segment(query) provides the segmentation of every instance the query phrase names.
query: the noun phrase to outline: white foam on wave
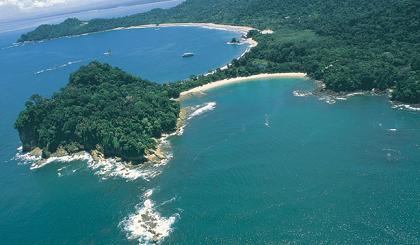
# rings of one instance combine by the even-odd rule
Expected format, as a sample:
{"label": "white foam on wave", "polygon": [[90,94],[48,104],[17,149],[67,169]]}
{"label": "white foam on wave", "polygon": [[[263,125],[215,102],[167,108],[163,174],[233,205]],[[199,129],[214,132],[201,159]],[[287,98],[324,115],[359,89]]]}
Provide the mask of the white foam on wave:
{"label": "white foam on wave", "polygon": [[112,158],[99,160],[95,160],[91,158],[87,163],[89,168],[94,171],[94,174],[101,177],[103,180],[116,177],[125,179],[128,181],[133,181],[137,179],[141,178],[148,181],[160,174],[162,170],[162,166],[166,165],[172,157],[172,154],[168,153],[169,154],[165,154],[165,158],[158,163],[146,163],[138,165],[130,165]]}
{"label": "white foam on wave", "polygon": [[51,157],[47,159],[38,161],[33,163],[32,164],[30,168],[32,170],[41,168],[45,166],[54,162],[66,163],[70,163],[71,162],[85,160],[87,161],[91,159],[91,155],[86,152],[80,152],[82,153],[78,153],[71,155],[67,156],[55,157]]}
{"label": "white foam on wave", "polygon": [[59,177],[68,176],[73,174],[79,170],[81,169],[80,164],[79,166],[71,165],[67,165],[58,169],[57,170],[57,176]]}
{"label": "white foam on wave", "polygon": [[11,45],[4,47],[1,48],[2,50],[14,48],[24,46],[24,43],[12,43]]}
{"label": "white foam on wave", "polygon": [[200,105],[196,107],[193,108],[194,111],[189,115],[188,120],[200,115],[208,111],[211,111],[215,109],[216,107],[216,102],[209,102],[203,105]]}
{"label": "white foam on wave", "polygon": [[306,97],[312,95],[312,92],[306,91],[295,90],[294,92],[293,90],[293,95],[296,97]]}
{"label": "white foam on wave", "polygon": [[13,158],[11,159],[18,161],[18,164],[26,165],[27,164],[33,164],[33,163],[41,160],[41,157],[35,156],[29,153],[23,153],[22,146],[17,148],[17,152]]}
{"label": "white foam on wave", "polygon": [[41,70],[38,71],[33,74],[38,75],[42,73],[52,71],[69,66],[75,64],[83,62],[83,60],[81,59],[78,60],[66,62],[65,64],[55,66]]}
{"label": "white foam on wave", "polygon": [[170,143],[169,138],[175,135],[182,135],[183,131],[183,128],[181,133],[181,129],[177,132],[175,132],[171,134],[163,135],[159,141],[159,146],[158,146],[164,153],[164,158],[160,160],[160,161],[157,166],[161,166],[165,165],[173,158],[172,147]]}
{"label": "white foam on wave", "polygon": [[192,119],[193,118],[203,114],[206,112],[214,110],[216,107],[216,102],[209,102],[199,105],[186,107],[187,112],[188,116],[187,115],[186,120],[183,124],[177,131],[175,134],[179,136],[181,136],[184,132],[185,128],[187,125],[188,124],[187,121]]}
{"label": "white foam on wave", "polygon": [[412,105],[406,104],[393,104],[392,107],[394,109],[404,110],[415,111],[420,111],[420,107],[416,107]]}
{"label": "white foam on wave", "polygon": [[344,96],[346,97],[351,97],[355,96],[366,95],[366,92],[352,92],[354,93],[349,93]]}
{"label": "white foam on wave", "polygon": [[127,217],[118,224],[126,233],[128,239],[133,240],[137,240],[141,244],[148,244],[161,243],[167,237],[168,237],[172,230],[172,226],[176,220],[179,216],[179,214],[175,214],[169,217],[162,217],[160,213],[156,211],[155,204],[150,198],[153,193],[153,189],[146,191],[143,195],[143,203],[136,205],[136,211]]}
{"label": "white foam on wave", "polygon": [[[47,159],[43,159],[40,157],[35,156],[29,153],[22,153],[22,147],[19,147],[17,153],[12,159],[18,161],[18,164],[31,164],[30,169],[33,170],[39,169],[49,164],[58,162],[61,163],[70,163],[76,161],[83,161],[87,162],[87,167],[92,170],[93,170],[95,175],[99,176],[103,179],[107,179],[115,177],[125,179],[128,181],[132,181],[141,178],[148,181],[161,173],[162,167],[168,163],[173,156],[169,151],[159,163],[147,164],[147,163],[136,166],[130,165],[112,158],[100,160],[94,160],[90,154],[86,152],[81,152],[67,156],[57,157],[51,157]],[[66,166],[57,169],[57,174],[59,177],[63,176]],[[165,148],[171,147],[167,137],[162,140]],[[72,174],[80,168],[71,170]]]}
{"label": "white foam on wave", "polygon": [[329,96],[323,96],[318,99],[321,101],[323,101],[327,103],[328,104],[335,104],[336,102],[336,101],[333,97]]}

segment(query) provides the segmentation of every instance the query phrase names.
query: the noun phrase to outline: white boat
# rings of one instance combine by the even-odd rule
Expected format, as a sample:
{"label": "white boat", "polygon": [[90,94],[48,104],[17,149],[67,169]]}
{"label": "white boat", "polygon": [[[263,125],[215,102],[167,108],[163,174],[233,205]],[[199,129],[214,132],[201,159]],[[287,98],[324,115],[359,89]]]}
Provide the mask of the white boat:
{"label": "white boat", "polygon": [[187,57],[191,57],[194,56],[194,53],[188,52],[185,53],[181,56],[185,58]]}
{"label": "white boat", "polygon": [[270,127],[269,118],[268,114],[265,114],[265,123],[264,123],[266,127]]}

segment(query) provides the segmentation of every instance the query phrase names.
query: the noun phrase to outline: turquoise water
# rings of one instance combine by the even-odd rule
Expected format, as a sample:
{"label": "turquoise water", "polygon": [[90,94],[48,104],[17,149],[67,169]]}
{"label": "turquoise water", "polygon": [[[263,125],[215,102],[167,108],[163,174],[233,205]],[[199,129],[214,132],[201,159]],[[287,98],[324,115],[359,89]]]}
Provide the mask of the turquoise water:
{"label": "turquoise water", "polygon": [[[12,123],[27,97],[35,91],[47,96],[66,84],[68,74],[82,64],[93,58],[108,62],[134,73],[159,82],[180,79],[223,65],[242,53],[246,47],[225,45],[225,41],[237,34],[194,28],[170,28],[157,30],[130,30],[104,33],[76,38],[55,40],[1,51],[0,66],[2,70],[1,86],[0,157],[0,236],[5,244],[47,243],[116,244],[146,242],[148,237],[141,224],[156,232],[173,231],[161,240],[165,244],[280,244],[285,243],[420,244],[420,113],[393,109],[385,97],[355,96],[331,105],[314,97],[295,97],[292,92],[296,90],[310,90],[313,86],[311,81],[300,79],[280,79],[264,80],[232,85],[210,91],[204,96],[190,98],[182,103],[190,112],[183,134],[169,139],[173,157],[166,165],[132,170],[113,169],[107,172],[104,167],[88,166],[84,161],[51,164],[37,170],[30,170],[30,165],[11,159],[20,143]],[[79,59],[83,62],[35,75],[38,71]],[[198,54],[192,59],[182,59],[178,56],[188,50]],[[148,226],[146,219],[151,217],[158,221],[155,228]],[[113,176],[124,171],[134,177]],[[107,49],[112,49],[112,56],[102,55]],[[136,177],[143,173],[147,180]]]}
{"label": "turquoise water", "polygon": [[[233,58],[241,55],[247,47],[226,44],[231,38],[240,36],[240,34],[224,31],[195,28],[181,28],[139,29],[108,32],[74,38],[66,38],[16,47],[11,46],[20,33],[13,33],[0,36],[0,65],[1,69],[0,88],[0,238],[4,244],[55,243],[127,243],[126,235],[118,225],[126,216],[133,212],[143,193],[147,189],[149,184],[141,178],[128,182],[123,178],[112,178],[104,180],[82,162],[52,165],[38,170],[30,170],[28,164],[24,165],[21,161],[11,160],[16,153],[20,144],[17,133],[13,128],[13,124],[19,112],[23,109],[24,103],[34,92],[48,97],[67,83],[69,74],[81,66],[95,59],[117,66],[132,73],[157,82],[164,82],[187,78],[192,74],[200,74],[229,63]],[[187,51],[196,52],[195,56],[186,60],[180,56]],[[112,55],[104,55],[111,48]]]}

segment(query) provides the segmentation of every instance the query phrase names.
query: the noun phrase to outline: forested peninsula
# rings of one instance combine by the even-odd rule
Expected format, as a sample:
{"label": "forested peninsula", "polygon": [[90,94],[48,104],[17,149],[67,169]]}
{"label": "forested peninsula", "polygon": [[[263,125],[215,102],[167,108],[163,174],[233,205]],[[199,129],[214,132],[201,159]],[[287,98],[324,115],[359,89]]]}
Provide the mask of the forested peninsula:
{"label": "forested peninsula", "polygon": [[145,13],[120,18],[106,19],[95,19],[87,22],[76,19],[69,19],[58,25],[42,25],[35,30],[21,36],[20,42],[41,40],[73,35],[109,30],[118,27],[126,27],[147,24],[190,22],[208,22],[224,24],[252,26],[259,29],[273,29],[275,34],[263,35],[256,31],[248,34],[260,44],[241,59],[233,62],[229,69],[217,72],[211,76],[194,77],[189,84],[179,83],[177,88],[191,87],[220,79],[264,73],[293,72],[298,71],[307,73],[311,78],[323,81],[327,90],[338,92],[347,92],[363,90],[392,91],[392,99],[407,103],[420,103],[420,2],[416,0],[287,0],[280,1],[264,0],[240,1],[236,0],[189,0],[171,9],[158,9]]}
{"label": "forested peninsula", "polygon": [[109,65],[97,62],[93,62],[88,65],[82,67],[70,76],[70,81],[66,87],[53,95],[49,100],[34,94],[26,104],[25,110],[21,112],[15,124],[21,138],[23,151],[27,152],[39,148],[42,152],[42,158],[48,158],[53,154],[67,155],[81,151],[98,152],[107,157],[118,157],[127,162],[138,163],[144,162],[147,153],[154,150],[158,143],[157,139],[161,137],[163,133],[169,133],[175,131],[178,115],[180,110],[179,103],[170,99],[179,95],[172,93],[169,87],[137,78]]}
{"label": "forested peninsula", "polygon": [[69,84],[49,99],[36,95],[32,96],[19,116],[15,124],[23,144],[23,151],[41,148],[44,159],[58,152],[69,154],[81,151],[99,151],[107,157],[119,157],[125,161],[136,163],[144,162],[147,154],[156,148],[158,138],[163,134],[175,131],[180,109],[179,103],[172,98],[178,98],[181,92],[212,82],[228,78],[244,77],[264,73],[303,72],[313,79],[320,80],[325,84],[326,90],[341,93],[364,90],[391,91],[392,99],[411,104],[420,103],[420,42],[420,2],[413,0],[286,0],[282,1],[262,0],[239,1],[235,0],[188,0],[176,7],[166,10],[157,9],[146,13],[111,19],[97,19],[86,22],[75,19],[69,19],[58,25],[42,25],[35,30],[21,36],[20,42],[41,40],[108,30],[119,27],[127,27],[148,24],[204,22],[248,26],[252,26],[260,30],[271,29],[274,33],[267,35],[257,30],[248,31],[247,37],[257,41],[258,45],[240,59],[232,61],[227,69],[218,69],[212,74],[193,76],[187,80],[162,85],[140,79],[108,65],[95,62],[81,68],[70,76]]}

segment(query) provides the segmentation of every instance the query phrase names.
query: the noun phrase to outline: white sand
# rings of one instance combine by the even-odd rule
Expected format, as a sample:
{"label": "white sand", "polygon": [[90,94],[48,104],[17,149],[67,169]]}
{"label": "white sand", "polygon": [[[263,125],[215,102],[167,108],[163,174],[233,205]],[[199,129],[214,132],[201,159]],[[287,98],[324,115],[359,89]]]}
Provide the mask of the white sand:
{"label": "white sand", "polygon": [[127,27],[122,27],[113,29],[113,30],[126,29],[147,28],[151,28],[172,27],[199,27],[211,29],[225,30],[230,31],[240,32],[245,34],[249,32],[247,31],[254,30],[258,30],[254,28],[247,26],[240,26],[226,25],[210,23],[164,23],[160,24],[150,24],[142,25]]}
{"label": "white sand", "polygon": [[200,93],[202,93],[205,91],[216,88],[232,84],[255,80],[267,79],[280,78],[306,78],[306,73],[274,73],[270,74],[261,74],[245,77],[240,77],[228,79],[221,80],[213,82],[197,87],[191,89],[183,92],[181,92],[180,97],[181,99],[189,95]]}
{"label": "white sand", "polygon": [[[244,35],[246,35],[249,31],[253,30],[257,30],[258,32],[258,29],[252,27],[246,26],[239,26],[227,25],[211,23],[164,23],[160,24],[150,24],[142,25],[127,27],[120,27],[112,29],[113,30],[139,29],[146,28],[154,28],[177,27],[199,27],[209,29],[224,30],[229,31],[238,32]],[[256,41],[251,38],[247,38],[244,42],[248,44],[249,44],[249,48],[245,53],[249,51],[252,48],[258,45]]]}

